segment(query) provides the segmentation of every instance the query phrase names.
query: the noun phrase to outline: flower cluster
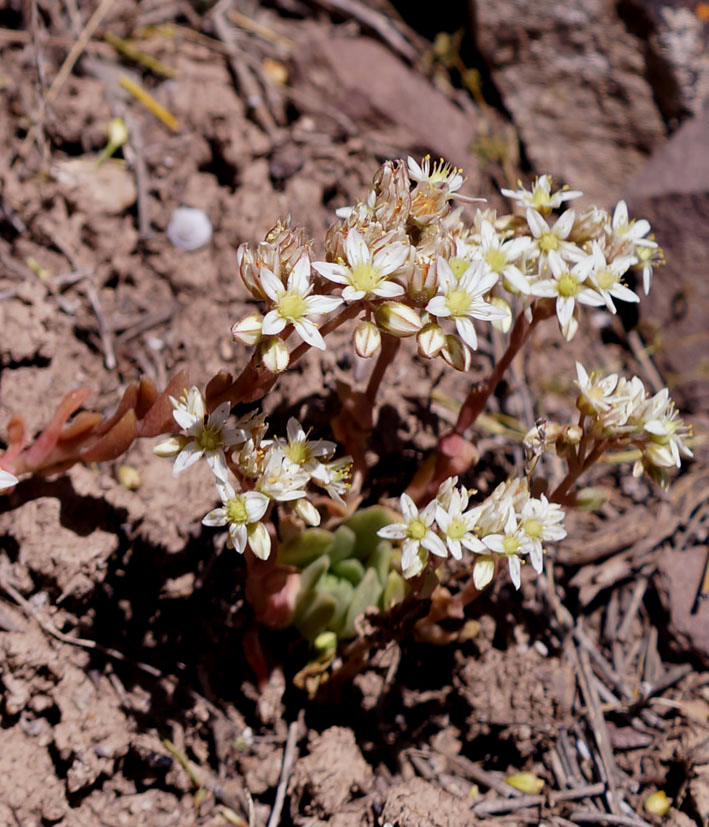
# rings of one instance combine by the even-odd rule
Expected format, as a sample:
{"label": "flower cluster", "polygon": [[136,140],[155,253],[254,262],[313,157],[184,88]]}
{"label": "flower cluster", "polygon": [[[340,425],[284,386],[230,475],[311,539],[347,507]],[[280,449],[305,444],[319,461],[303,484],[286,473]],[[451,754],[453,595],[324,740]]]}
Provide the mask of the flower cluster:
{"label": "flower cluster", "polygon": [[582,193],[564,189],[553,193],[550,175],[539,176],[530,190],[502,190],[525,214],[498,216],[494,210],[477,208],[472,224],[466,224],[455,201],[476,201],[460,193],[465,178],[443,161],[432,165],[428,156],[420,164],[411,159],[383,163],[374,177],[372,189],[361,203],[337,211],[339,220],[329,229],[326,240],[327,261],[315,261],[303,231],[294,229],[281,221],[255,249],[243,243],[238,252],[239,273],[250,293],[270,306],[265,316],[253,312],[232,327],[233,339],[247,345],[256,345],[267,369],[278,372],[288,366],[289,352],[284,340],[293,331],[310,346],[326,348],[316,319],[344,304],[358,303],[363,317],[354,332],[354,348],[365,359],[378,352],[382,332],[399,337],[416,336],[419,355],[429,359],[440,357],[458,370],[467,370],[477,343],[476,322],[490,322],[505,332],[512,324],[512,300],[528,313],[535,300],[554,299],[560,327],[567,340],[578,330],[578,305],[602,306],[615,313],[615,301],[638,302],[638,297],[622,280],[630,268],[642,270],[645,292],[649,291],[654,265],[662,262],[662,252],[648,235],[650,227],[646,220],[630,221],[625,203],[620,201],[612,216],[595,207],[579,213],[569,208],[553,221],[549,213]]}
{"label": "flower cluster", "polygon": [[521,566],[523,559],[528,556],[537,574],[543,570],[543,543],[561,540],[567,535],[562,523],[565,515],[560,506],[551,502],[543,495],[539,498],[531,497],[525,480],[519,479],[500,484],[482,504],[469,507],[470,491],[459,485],[456,477],[451,477],[442,484],[435,499],[419,510],[407,494],[401,496],[402,521],[384,527],[377,532],[383,538],[402,541],[402,573],[407,579],[420,574],[427,565],[430,553],[442,558],[449,554],[457,560],[461,559],[463,548],[479,555],[473,567],[474,585],[481,590],[493,579],[498,560],[506,559],[513,584],[519,589],[521,581]]}
{"label": "flower cluster", "polygon": [[337,446],[333,442],[309,439],[299,422],[292,417],[287,424],[287,438],[266,439],[268,426],[262,414],[250,413],[229,427],[230,405],[227,401],[207,415],[204,396],[198,388],[192,386],[181,399],[171,398],[174,419],[183,431],[157,445],[154,450],[159,456],[176,457],[172,472],[177,474],[204,457],[213,471],[222,505],[205,516],[203,523],[209,526],[228,526],[228,544],[243,554],[247,544],[258,558],[268,559],[272,540],[264,522],[274,502],[292,502],[294,511],[306,524],[315,526],[320,523],[320,514],[311,499],[307,487],[311,483],[325,491],[330,498],[342,503],[342,495],[348,490],[351,464],[349,456],[332,461]]}
{"label": "flower cluster", "polygon": [[616,448],[629,446],[639,451],[640,455],[633,468],[633,475],[640,476],[644,471],[665,489],[669,483],[668,469],[681,466],[681,457],[689,458],[693,454],[684,442],[691,434],[691,430],[679,416],[666,388],[651,396],[647,392],[641,379],[635,376],[628,380],[615,374],[603,377],[594,373],[589,375],[581,363],[576,363],[578,392],[577,406],[583,416],[584,429],[597,441],[603,441]]}

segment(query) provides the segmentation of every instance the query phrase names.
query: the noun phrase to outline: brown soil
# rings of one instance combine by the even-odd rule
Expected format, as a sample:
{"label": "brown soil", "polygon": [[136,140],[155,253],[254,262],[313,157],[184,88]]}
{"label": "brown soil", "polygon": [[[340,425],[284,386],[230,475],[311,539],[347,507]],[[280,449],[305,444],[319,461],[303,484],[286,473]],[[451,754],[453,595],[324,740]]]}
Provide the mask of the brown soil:
{"label": "brown soil", "polygon": [[[709,819],[709,600],[696,599],[706,563],[709,478],[701,439],[694,459],[666,495],[608,465],[595,469],[593,482],[616,491],[598,515],[574,514],[549,579],[525,578],[519,594],[503,578],[435,645],[390,633],[354,679],[328,684],[311,700],[292,683],[308,652],[295,632],[260,632],[272,676],[258,689],[244,653],[244,637],[254,631],[244,596],[242,565],[200,521],[215,502],[209,471],[197,466],[176,479],[143,441],[121,461],[138,470],[142,484],[133,492],[117,482],[117,463],[22,482],[0,505],[0,825],[309,825],[656,824],[641,805],[658,788],[674,801],[666,824],[706,824]],[[533,14],[518,0],[481,3],[470,21],[444,4],[441,26],[400,19],[387,2],[282,1],[228,5],[115,1],[56,95],[51,83],[98,3],[11,0],[0,8],[0,426],[21,412],[32,435],[48,422],[62,394],[80,385],[92,388],[91,409],[111,411],[128,383],[145,374],[161,387],[181,367],[199,384],[223,367],[238,371],[246,356],[229,338],[228,327],[253,305],[236,272],[235,247],[256,240],[287,213],[320,240],[336,208],[360,198],[380,160],[431,151],[465,168],[468,190],[501,206],[498,187],[549,169],[609,207],[620,193],[638,193],[672,262],[674,216],[694,246],[674,281],[660,271],[652,298],[641,305],[641,333],[656,346],[652,363],[630,319],[588,329],[563,349],[554,325],[540,331],[492,407],[531,425],[536,414],[568,415],[574,358],[639,373],[650,386],[664,370],[699,436],[706,430],[706,281],[696,263],[709,255],[706,225],[709,174],[680,193],[667,172],[665,191],[638,188],[646,161],[675,142],[700,105],[706,68],[698,51],[693,83],[671,49],[671,21],[696,3],[648,3],[641,25],[634,3],[592,3],[576,23],[565,18],[575,4],[542,2]],[[372,447],[372,497],[397,496],[452,415],[445,399],[460,400],[502,344],[493,336],[465,377],[401,354],[386,381]],[[337,406],[336,380],[365,381],[345,334],[286,374],[263,404],[277,428],[295,413],[324,433]],[[173,248],[165,234],[171,212],[181,204],[205,210],[215,226],[212,242],[189,254]],[[480,432],[481,462],[469,480],[483,495],[521,463],[521,453],[493,434]],[[435,58],[429,38],[445,26],[466,31],[458,59],[482,72],[477,97],[463,88],[459,63],[448,70]],[[93,169],[110,117],[123,116],[132,133],[121,160]],[[118,55],[106,36],[136,39],[136,47],[177,71],[171,80]],[[180,123],[173,131],[121,87],[121,74],[141,82]],[[529,771],[545,782],[540,793],[519,793],[503,779]],[[681,367],[673,359],[673,341],[684,347]],[[698,11],[692,36],[706,39]]]}

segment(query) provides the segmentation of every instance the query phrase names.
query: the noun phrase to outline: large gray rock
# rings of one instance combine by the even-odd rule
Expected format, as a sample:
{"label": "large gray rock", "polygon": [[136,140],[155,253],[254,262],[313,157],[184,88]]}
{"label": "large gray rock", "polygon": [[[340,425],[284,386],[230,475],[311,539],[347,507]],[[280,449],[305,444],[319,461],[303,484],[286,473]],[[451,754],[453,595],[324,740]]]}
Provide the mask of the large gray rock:
{"label": "large gray rock", "polygon": [[464,111],[418,72],[393,55],[390,50],[371,39],[360,37],[329,37],[312,42],[310,49],[303,50],[298,69],[317,88],[322,90],[323,98],[355,125],[364,140],[417,154],[430,153],[435,159],[440,156],[462,169],[468,178],[467,194],[473,194],[480,183],[479,167],[470,149],[476,136],[475,112],[472,105]]}
{"label": "large gray rock", "polygon": [[646,78],[642,42],[625,28],[611,0],[504,0],[471,0],[477,44],[518,130],[529,159],[537,173],[551,172],[601,205],[617,194],[620,186],[642,166],[648,154],[664,140],[665,129]]}
{"label": "large gray rock", "polygon": [[658,242],[664,250],[667,265],[656,271],[650,296],[642,302],[641,316],[646,340],[652,347],[655,359],[668,382],[674,398],[682,408],[706,412],[709,402],[709,280],[707,273],[709,258],[709,111],[684,124],[628,184],[624,193],[632,215],[649,218]]}

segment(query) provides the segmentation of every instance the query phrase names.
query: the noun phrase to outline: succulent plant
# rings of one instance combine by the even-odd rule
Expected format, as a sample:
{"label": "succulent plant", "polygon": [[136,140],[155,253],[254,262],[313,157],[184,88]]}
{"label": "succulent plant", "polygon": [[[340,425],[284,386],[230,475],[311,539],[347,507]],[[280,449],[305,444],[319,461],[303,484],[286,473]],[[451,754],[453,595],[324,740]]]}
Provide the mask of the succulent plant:
{"label": "succulent plant", "polygon": [[397,569],[399,554],[393,550],[390,542],[377,536],[377,531],[393,521],[386,508],[374,506],[357,512],[333,532],[318,528],[307,529],[284,545],[279,552],[279,563],[300,569],[300,589],[295,602],[292,623],[320,654],[334,653],[338,641],[355,637],[355,619],[370,607],[385,612],[404,599],[409,588]]}

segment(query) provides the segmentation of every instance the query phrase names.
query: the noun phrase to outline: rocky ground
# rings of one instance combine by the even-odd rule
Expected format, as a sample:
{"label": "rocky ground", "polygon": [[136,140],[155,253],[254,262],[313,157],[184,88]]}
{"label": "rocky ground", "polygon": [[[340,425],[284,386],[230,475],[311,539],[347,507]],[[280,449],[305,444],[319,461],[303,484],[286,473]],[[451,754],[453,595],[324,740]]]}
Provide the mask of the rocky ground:
{"label": "rocky ground", "polygon": [[[467,191],[503,208],[499,188],[547,171],[607,209],[624,196],[634,215],[648,217],[668,260],[635,316],[588,327],[566,346],[554,326],[539,331],[493,408],[530,426],[539,402],[550,415],[568,410],[574,359],[638,373],[653,390],[666,383],[695,430],[695,457],[666,495],[612,466],[599,466],[593,482],[616,489],[612,502],[595,515],[575,515],[545,579],[525,578],[519,594],[503,579],[470,608],[442,645],[391,636],[350,681],[333,681],[311,699],[292,683],[308,654],[295,632],[260,632],[272,677],[259,688],[243,651],[251,626],[241,567],[199,522],[215,501],[209,472],[197,466],[176,479],[143,441],[124,459],[141,477],[137,491],[120,484],[117,464],[73,468],[67,475],[23,481],[0,507],[0,825],[391,825],[649,824],[663,821],[642,809],[649,792],[662,789],[673,802],[665,824],[709,824],[709,596],[706,583],[709,474],[707,465],[709,189],[709,5],[688,0],[506,0],[439,3],[437,18],[380,0],[275,0],[269,3],[10,0],[0,7],[0,426],[21,412],[30,433],[38,433],[68,389],[90,386],[92,410],[111,411],[128,383],[145,374],[161,387],[181,367],[197,382],[243,363],[243,349],[231,343],[228,327],[253,305],[235,270],[235,247],[258,239],[285,214],[321,240],[336,208],[360,198],[382,159],[431,153],[464,168]],[[446,373],[431,396],[438,369],[417,360],[399,360],[384,391],[372,448],[379,495],[397,496],[452,414],[443,401],[463,398],[471,377]],[[324,431],[337,404],[336,381],[353,377],[349,341],[345,338],[286,374],[263,405],[277,424],[296,413]],[[180,204],[205,210],[215,227],[211,244],[195,252],[177,251],[165,235],[169,217]],[[480,433],[483,458],[471,481],[484,495],[521,460],[490,431]],[[131,131],[120,162],[94,169],[110,118],[122,116]],[[142,85],[168,112],[159,117],[125,89],[125,77]],[[544,781],[542,789],[521,793],[503,780],[524,770]],[[489,341],[473,371],[481,374],[499,342]],[[59,71],[77,42],[83,46],[67,75]],[[129,38],[141,60],[116,46]]]}

